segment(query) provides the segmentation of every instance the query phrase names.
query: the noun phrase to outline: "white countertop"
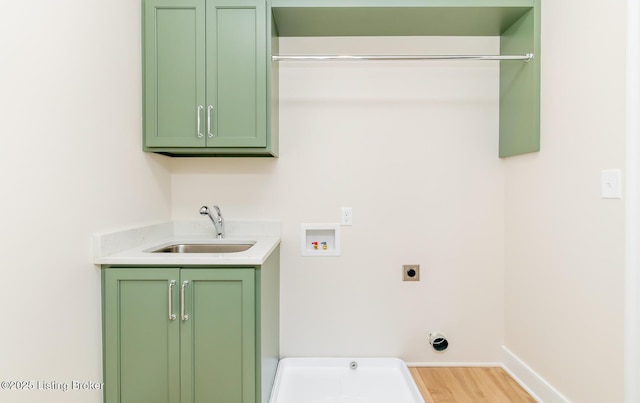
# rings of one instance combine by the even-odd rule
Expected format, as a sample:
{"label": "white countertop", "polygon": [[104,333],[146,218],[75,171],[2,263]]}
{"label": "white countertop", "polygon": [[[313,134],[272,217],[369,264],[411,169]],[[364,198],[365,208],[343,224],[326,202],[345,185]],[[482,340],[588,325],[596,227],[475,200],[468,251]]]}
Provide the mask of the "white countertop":
{"label": "white countertop", "polygon": [[225,223],[226,229],[225,243],[232,243],[236,241],[255,241],[254,245],[246,251],[230,253],[152,253],[147,250],[173,243],[204,243],[216,241],[213,226],[210,222],[204,220],[197,222],[172,222],[131,229],[107,234],[99,234],[94,236],[94,264],[101,265],[132,265],[173,266],[194,265],[201,266],[224,265],[262,265],[280,243],[280,221],[232,221]]}

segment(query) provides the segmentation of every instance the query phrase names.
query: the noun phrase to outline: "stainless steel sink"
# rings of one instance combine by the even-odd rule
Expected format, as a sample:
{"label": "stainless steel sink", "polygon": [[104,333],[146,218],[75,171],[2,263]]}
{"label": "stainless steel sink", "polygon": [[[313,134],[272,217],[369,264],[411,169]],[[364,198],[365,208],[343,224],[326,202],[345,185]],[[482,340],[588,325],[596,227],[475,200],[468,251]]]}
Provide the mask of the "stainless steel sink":
{"label": "stainless steel sink", "polygon": [[245,251],[251,248],[256,242],[245,242],[223,243],[218,242],[216,243],[179,243],[162,246],[156,249],[152,248],[147,252],[156,253],[235,253]]}

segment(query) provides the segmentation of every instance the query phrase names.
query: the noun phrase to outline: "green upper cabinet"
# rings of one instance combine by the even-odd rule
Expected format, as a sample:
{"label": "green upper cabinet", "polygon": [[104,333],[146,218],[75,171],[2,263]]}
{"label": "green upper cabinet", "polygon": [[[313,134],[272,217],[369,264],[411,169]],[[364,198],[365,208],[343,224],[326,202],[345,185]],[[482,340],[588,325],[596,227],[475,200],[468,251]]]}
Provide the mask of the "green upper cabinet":
{"label": "green upper cabinet", "polygon": [[266,66],[267,62],[266,45],[266,9],[264,0],[208,0],[207,6],[207,145],[217,147],[266,147]]}
{"label": "green upper cabinet", "polygon": [[144,150],[172,155],[255,155],[276,156],[277,144],[272,126],[271,106],[269,102],[271,67],[268,61],[271,45],[267,39],[268,25],[266,0],[143,0],[143,34]]}
{"label": "green upper cabinet", "polygon": [[145,147],[204,147],[206,143],[202,122],[206,88],[205,61],[205,0],[188,1],[162,0],[147,0],[144,9],[144,119]]}

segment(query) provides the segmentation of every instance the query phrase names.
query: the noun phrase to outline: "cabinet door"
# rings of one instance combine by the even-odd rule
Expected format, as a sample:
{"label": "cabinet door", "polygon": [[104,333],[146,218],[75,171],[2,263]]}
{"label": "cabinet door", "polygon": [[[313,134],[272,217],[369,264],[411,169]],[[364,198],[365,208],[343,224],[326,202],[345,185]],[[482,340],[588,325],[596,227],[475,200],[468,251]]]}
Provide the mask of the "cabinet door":
{"label": "cabinet door", "polygon": [[[179,355],[179,338],[180,324],[178,319],[171,320],[169,303],[170,299],[174,301],[174,307],[178,307],[178,291],[179,269],[137,269],[128,268],[124,269],[103,269],[103,330],[105,403],[179,403],[180,392]],[[175,287],[171,286],[171,280],[176,282]]]}
{"label": "cabinet door", "polygon": [[185,308],[188,319],[182,322],[181,337],[181,347],[182,403],[256,403],[255,372],[255,322],[254,269],[232,268],[234,269],[183,269],[181,273],[181,281],[189,281],[185,291]]}
{"label": "cabinet door", "polygon": [[205,0],[145,0],[144,5],[143,51],[144,59],[143,83],[144,89],[144,124],[145,146],[150,147],[205,147],[205,141],[205,17]]}
{"label": "cabinet door", "polygon": [[207,147],[265,147],[267,132],[267,114],[266,75],[267,68],[266,39],[266,0],[207,0],[207,25],[206,29],[207,41],[207,109],[211,106],[213,110],[207,112],[210,117],[208,121]]}

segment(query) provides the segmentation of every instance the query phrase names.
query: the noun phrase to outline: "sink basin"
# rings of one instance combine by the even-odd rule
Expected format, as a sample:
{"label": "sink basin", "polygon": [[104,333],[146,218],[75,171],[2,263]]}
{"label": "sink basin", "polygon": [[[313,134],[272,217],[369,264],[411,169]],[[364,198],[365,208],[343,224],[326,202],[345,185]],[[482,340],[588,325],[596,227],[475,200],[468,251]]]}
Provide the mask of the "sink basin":
{"label": "sink basin", "polygon": [[245,251],[251,248],[256,242],[235,242],[225,243],[221,242],[213,243],[179,243],[166,245],[158,248],[153,248],[147,251],[153,253],[235,253]]}

